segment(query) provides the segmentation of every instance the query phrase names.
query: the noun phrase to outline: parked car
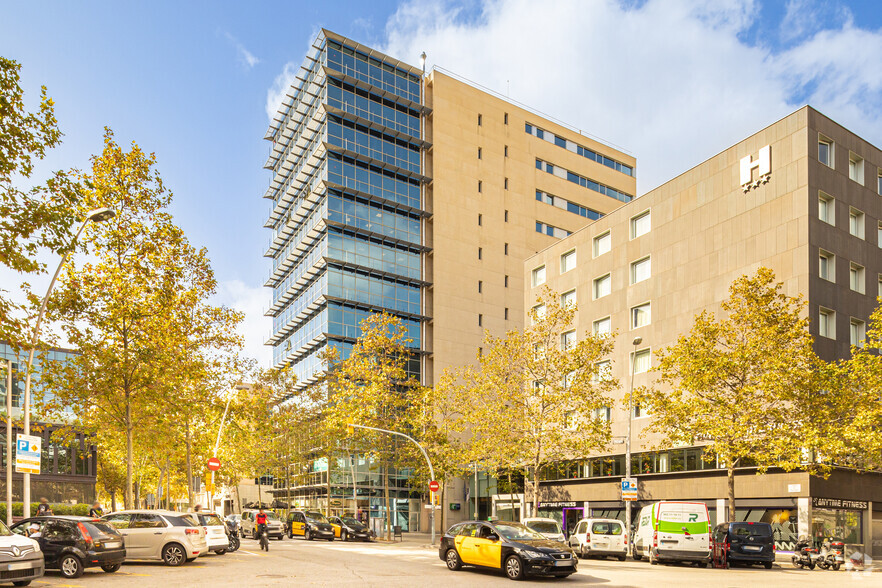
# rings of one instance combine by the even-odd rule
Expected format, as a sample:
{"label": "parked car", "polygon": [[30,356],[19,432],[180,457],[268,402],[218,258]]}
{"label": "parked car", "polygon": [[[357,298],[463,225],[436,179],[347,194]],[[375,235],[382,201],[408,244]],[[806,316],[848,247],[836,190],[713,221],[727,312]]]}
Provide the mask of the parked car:
{"label": "parked car", "polygon": [[566,577],[576,572],[578,560],[570,547],[557,541],[551,541],[520,523],[512,522],[495,522],[469,521],[452,526],[442,537],[438,554],[450,570],[456,571],[467,565],[503,570],[509,579],[520,580],[529,575]]}
{"label": "parked car", "polygon": [[713,559],[716,565],[727,567],[731,563],[743,563],[747,564],[760,563],[764,565],[766,569],[771,569],[775,558],[775,553],[771,524],[762,522],[726,522],[715,526],[712,535],[713,547]]}
{"label": "parked car", "polygon": [[[335,529],[335,535],[344,541],[349,540],[371,541],[371,532],[367,527],[354,518],[348,517],[329,517],[329,521]],[[336,534],[336,528],[340,528],[339,534]]]}
{"label": "parked car", "polygon": [[221,555],[225,554],[229,549],[229,541],[226,524],[218,515],[212,512],[199,512],[193,514],[198,518],[199,522],[206,534],[206,541],[208,546],[208,550]]}
{"label": "parked car", "polygon": [[624,529],[624,524],[614,519],[599,519],[589,518],[580,520],[569,538],[568,543],[583,559],[590,556],[615,557],[622,561],[626,559],[628,537]]}
{"label": "parked car", "polygon": [[548,539],[562,542],[566,542],[565,536],[559,522],[552,518],[534,517],[522,519],[522,523],[529,528],[541,534]]}
{"label": "parked car", "polygon": [[302,536],[307,540],[322,539],[333,541],[335,537],[333,528],[325,516],[321,513],[310,511],[292,511],[288,517],[288,521],[289,537]]}
{"label": "parked car", "polygon": [[161,510],[128,510],[106,515],[101,519],[109,523],[121,533],[125,540],[126,552],[126,560],[160,559],[168,566],[179,566],[205,553],[208,547],[204,530],[193,514]]}
{"label": "parked car", "polygon": [[44,555],[38,542],[34,539],[28,538],[12,532],[0,521],[0,582],[11,582],[16,586],[28,586],[32,580],[42,577],[44,573]]}
{"label": "parked car", "polygon": [[107,573],[117,572],[127,556],[122,535],[110,525],[90,517],[68,516],[43,516],[24,519],[12,527],[11,532],[37,540],[43,553],[46,568],[59,569],[65,578],[76,578],[82,575],[85,568],[99,566]]}
{"label": "parked car", "polygon": [[710,562],[710,539],[709,518],[706,504],[698,502],[685,502],[663,501],[643,507],[638,515],[636,536],[634,537],[633,554],[634,559],[639,560],[646,556],[653,565],[661,561],[683,561],[705,566]]}
{"label": "parked car", "polygon": [[[245,538],[249,537],[256,540],[258,539],[255,518],[259,511],[257,510],[244,510],[239,525],[241,537]],[[267,536],[282,540],[284,537],[284,525],[276,513],[265,509],[264,513],[267,517]]]}

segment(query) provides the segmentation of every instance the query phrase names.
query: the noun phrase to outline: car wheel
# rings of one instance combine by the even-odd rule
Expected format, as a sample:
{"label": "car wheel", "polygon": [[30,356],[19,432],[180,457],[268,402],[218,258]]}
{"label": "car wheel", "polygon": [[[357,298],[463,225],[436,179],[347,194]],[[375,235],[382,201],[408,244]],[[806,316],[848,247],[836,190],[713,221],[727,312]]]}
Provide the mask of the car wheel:
{"label": "car wheel", "polygon": [[342,530],[341,533],[340,540],[342,541],[346,541],[347,539],[347,534],[346,530]]}
{"label": "car wheel", "polygon": [[[774,562],[764,562],[764,565],[765,569],[772,569],[773,563]],[[839,567],[838,565],[834,565],[834,570],[838,571]]]}
{"label": "car wheel", "polygon": [[514,555],[510,555],[505,561],[504,567],[507,577],[512,580],[520,580],[524,578],[524,567],[520,558]]}
{"label": "car wheel", "polygon": [[619,556],[618,555],[618,560],[621,561],[625,561],[626,559],[626,555],[624,554]]}
{"label": "car wheel", "polygon": [[13,581],[13,585],[16,586],[27,586],[31,584],[31,580],[24,580],[22,581]]}
{"label": "car wheel", "polygon": [[586,559],[588,556],[586,552],[585,551],[584,545],[580,545],[579,551],[579,555],[582,559]]}
{"label": "car wheel", "polygon": [[453,571],[457,571],[461,569],[462,563],[455,549],[449,549],[446,553],[445,559],[448,569]]}
{"label": "car wheel", "polygon": [[80,577],[83,572],[83,565],[81,561],[77,556],[70,554],[65,554],[59,562],[59,568],[62,574],[65,578],[72,579]]}
{"label": "car wheel", "polygon": [[163,548],[162,553],[162,560],[166,565],[174,567],[183,565],[187,561],[185,549],[180,544],[174,543],[170,543]]}
{"label": "car wheel", "polygon": [[102,570],[108,573],[113,573],[117,571],[121,568],[121,563],[116,563],[114,564],[106,564],[101,566]]}
{"label": "car wheel", "polygon": [[306,529],[304,533],[304,539],[311,541],[313,538],[311,531],[308,529]]}
{"label": "car wheel", "polygon": [[651,550],[650,549],[648,556],[649,561],[651,565],[656,565],[658,564],[658,560],[653,554]]}
{"label": "car wheel", "polygon": [[215,551],[215,553],[218,555],[223,555],[228,551],[225,549],[220,549]]}
{"label": "car wheel", "polygon": [[632,558],[636,561],[641,561],[643,558],[642,554],[639,551],[636,547],[637,546],[632,546]]}

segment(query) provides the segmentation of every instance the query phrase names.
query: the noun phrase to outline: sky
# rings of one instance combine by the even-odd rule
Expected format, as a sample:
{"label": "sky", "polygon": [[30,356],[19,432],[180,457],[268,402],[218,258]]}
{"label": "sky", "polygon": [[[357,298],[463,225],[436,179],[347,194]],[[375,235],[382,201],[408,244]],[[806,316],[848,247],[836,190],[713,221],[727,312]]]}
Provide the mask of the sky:
{"label": "sky", "polygon": [[[207,247],[220,285],[215,302],[236,307],[247,314],[242,329],[248,354],[269,365],[270,319],[263,316],[272,292],[263,286],[271,266],[263,254],[269,244],[268,201],[262,199],[271,175],[263,167],[270,146],[263,138],[270,118],[322,26],[414,65],[425,50],[428,69],[438,66],[563,122],[637,157],[638,194],[646,192],[808,103],[877,146],[882,146],[882,15],[874,1],[756,0],[536,0],[269,1],[37,2],[0,0],[0,55],[20,62],[27,105],[36,107],[40,85],[47,85],[65,141],[38,168],[37,176],[54,169],[88,168],[90,156],[100,151],[104,126],[111,127],[121,145],[133,141],[158,157],[158,169],[175,196],[171,211],[194,245]],[[0,288],[15,289],[21,276],[0,273]]]}

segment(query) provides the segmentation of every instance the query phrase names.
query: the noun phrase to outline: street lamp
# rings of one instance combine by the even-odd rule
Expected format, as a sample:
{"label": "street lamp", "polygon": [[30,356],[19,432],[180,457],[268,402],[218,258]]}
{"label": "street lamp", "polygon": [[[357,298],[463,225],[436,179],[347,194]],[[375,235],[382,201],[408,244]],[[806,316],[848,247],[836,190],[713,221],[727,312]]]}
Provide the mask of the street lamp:
{"label": "street lamp", "polygon": [[[434,482],[435,478],[433,467],[426,451],[415,439],[405,434],[398,432],[389,430],[349,423],[347,426],[351,428],[358,428],[388,433],[406,438],[413,443],[419,448],[427,462],[431,479]],[[430,513],[431,539],[431,545],[434,545],[435,539],[435,501],[430,494],[430,502],[431,506]],[[390,515],[387,512],[387,517]]]}
{"label": "street lamp", "polygon": [[[113,210],[106,208],[98,208],[88,212],[79,229],[73,238],[68,248],[63,254],[59,264],[53,276],[46,293],[42,301],[33,332],[28,359],[25,384],[23,412],[24,416],[24,435],[30,435],[30,399],[31,371],[35,349],[37,345],[41,323],[47,306],[48,300],[60,272],[69,255],[89,221],[102,222],[113,218],[116,214]],[[30,516],[31,489],[30,484],[30,473],[23,473],[23,513],[25,518]],[[11,454],[8,453],[7,461],[11,461]]]}
{"label": "street lamp", "polygon": [[[632,342],[634,349],[631,360],[631,364],[630,386],[628,408],[628,420],[627,435],[625,441],[626,480],[631,478],[631,441],[632,431],[633,401],[634,375],[635,371],[637,346],[642,343],[642,337],[635,337]],[[626,516],[626,531],[629,535],[629,540],[627,546],[628,552],[632,552],[633,538],[631,531],[631,500],[625,500]]]}

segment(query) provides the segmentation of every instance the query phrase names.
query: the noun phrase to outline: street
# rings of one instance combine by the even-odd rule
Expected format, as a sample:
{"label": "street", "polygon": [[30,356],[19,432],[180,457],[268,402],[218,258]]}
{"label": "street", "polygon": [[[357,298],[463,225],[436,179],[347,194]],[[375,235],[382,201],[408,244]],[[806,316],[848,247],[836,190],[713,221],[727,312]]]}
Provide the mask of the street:
{"label": "street", "polygon": [[[244,540],[239,551],[221,556],[208,555],[180,568],[170,568],[158,563],[127,564],[116,574],[107,574],[97,569],[90,569],[78,580],[66,580],[55,570],[31,586],[82,587],[175,586],[275,586],[297,584],[315,586],[403,587],[426,586],[513,586],[501,573],[466,568],[458,572],[449,571],[424,536],[418,535],[394,544],[379,542],[372,543],[310,542],[300,539],[271,542],[269,553],[262,553],[254,540]],[[580,560],[578,573],[566,579],[537,579],[526,582],[550,586],[604,585],[609,587],[628,586],[748,586],[765,585],[779,587],[837,586],[882,586],[882,573],[856,575],[846,571],[798,570],[788,564],[776,565],[771,571],[756,567],[725,570],[675,566],[651,566],[646,562],[599,560]]]}

